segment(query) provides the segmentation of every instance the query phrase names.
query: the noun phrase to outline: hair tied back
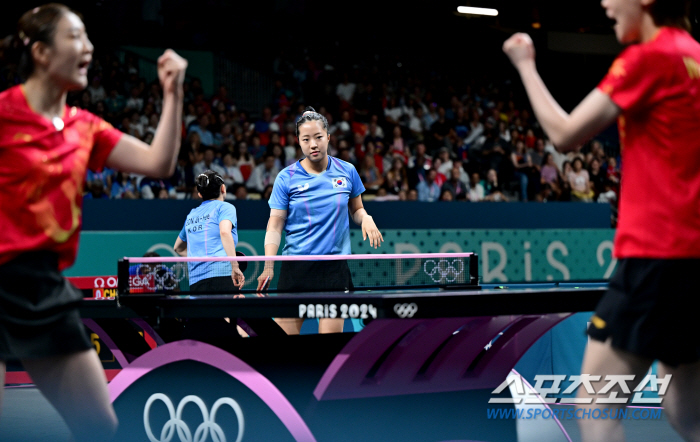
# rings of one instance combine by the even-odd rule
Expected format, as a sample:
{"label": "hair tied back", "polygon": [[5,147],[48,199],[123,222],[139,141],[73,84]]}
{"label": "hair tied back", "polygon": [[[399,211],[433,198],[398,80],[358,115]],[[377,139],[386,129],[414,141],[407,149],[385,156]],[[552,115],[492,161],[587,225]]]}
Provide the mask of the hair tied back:
{"label": "hair tied back", "polygon": [[197,185],[200,187],[204,188],[208,187],[209,181],[209,177],[205,174],[203,173],[197,176]]}

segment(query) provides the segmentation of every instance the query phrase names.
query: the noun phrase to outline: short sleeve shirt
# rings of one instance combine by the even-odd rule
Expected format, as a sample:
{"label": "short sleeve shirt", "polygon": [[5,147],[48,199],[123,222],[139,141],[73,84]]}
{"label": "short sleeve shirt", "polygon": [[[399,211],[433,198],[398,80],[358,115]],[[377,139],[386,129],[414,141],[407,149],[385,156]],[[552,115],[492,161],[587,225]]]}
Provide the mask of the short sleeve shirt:
{"label": "short sleeve shirt", "polygon": [[35,250],[51,250],[59,255],[59,269],[63,270],[71,265],[76,257],[82,217],[83,184],[88,169],[96,171],[101,170],[112,150],[124,134],[102,119],[86,111],[73,107],[65,107],[63,116],[56,124],[31,109],[25,97],[23,86],[19,85],[0,93],[0,226],[3,232],[3,239],[0,243],[0,265],[25,252]]}
{"label": "short sleeve shirt", "polygon": [[622,176],[618,227],[615,240],[615,253],[616,257],[671,258],[700,257],[700,45],[686,31],[675,28],[662,28],[650,42],[627,47],[613,63],[608,73],[597,87],[623,110],[618,122],[622,153]]}
{"label": "short sleeve shirt", "polygon": [[348,206],[349,200],[362,194],[365,189],[353,164],[329,156],[328,166],[325,172],[319,175],[309,174],[298,161],[282,170],[276,178],[268,205],[273,209],[287,210],[285,229],[286,237],[283,255],[324,255],[351,254]]}
{"label": "short sleeve shirt", "polygon": [[[228,220],[232,222],[232,234],[235,246],[238,242],[236,208],[228,202],[216,200],[207,200],[190,212],[179,235],[180,239],[187,243],[187,257],[223,257],[227,256],[222,244],[219,225],[221,221]],[[193,284],[203,279],[212,277],[227,276],[231,274],[231,262],[192,262],[187,264],[189,269],[189,283]]]}

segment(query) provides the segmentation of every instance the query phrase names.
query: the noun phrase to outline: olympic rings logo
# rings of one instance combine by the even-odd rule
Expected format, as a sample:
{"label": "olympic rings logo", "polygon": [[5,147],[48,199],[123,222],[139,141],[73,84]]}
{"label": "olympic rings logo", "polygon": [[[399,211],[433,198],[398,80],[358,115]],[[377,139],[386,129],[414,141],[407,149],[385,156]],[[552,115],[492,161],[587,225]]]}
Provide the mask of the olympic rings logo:
{"label": "olympic rings logo", "polygon": [[401,318],[412,318],[416,314],[418,310],[418,306],[414,303],[395,304],[393,308],[394,312]]}
{"label": "olympic rings logo", "polygon": [[[223,405],[229,405],[236,414],[238,422],[238,432],[236,442],[241,442],[244,432],[244,421],[242,409],[233,398],[220,398],[214,403],[210,415],[203,400],[196,395],[189,395],[183,398],[175,409],[169,397],[161,393],[155,393],[149,397],[144,408],[144,427],[150,442],[170,442],[176,429],[180,442],[205,442],[211,431],[211,438],[213,442],[226,442],[226,438],[222,428],[214,422],[219,408]],[[161,430],[160,439],[156,438],[152,431],[150,424],[150,409],[153,403],[158,400],[162,401],[167,408],[170,417]],[[191,402],[199,406],[204,421],[196,429],[193,436],[188,425],[181,419],[184,406]]]}
{"label": "olympic rings logo", "polygon": [[425,273],[436,283],[440,283],[444,280],[448,282],[455,282],[458,276],[464,272],[464,264],[462,260],[458,259],[454,259],[450,260],[446,259],[441,259],[437,261],[430,259],[425,261],[423,268]]}
{"label": "olympic rings logo", "polygon": [[[137,286],[150,286],[151,278],[155,283],[156,289],[173,290],[179,287],[180,282],[186,278],[188,269],[186,263],[176,263],[170,267],[160,264],[140,264],[137,268],[137,275],[131,279],[132,285]],[[143,270],[147,273],[142,274]]]}

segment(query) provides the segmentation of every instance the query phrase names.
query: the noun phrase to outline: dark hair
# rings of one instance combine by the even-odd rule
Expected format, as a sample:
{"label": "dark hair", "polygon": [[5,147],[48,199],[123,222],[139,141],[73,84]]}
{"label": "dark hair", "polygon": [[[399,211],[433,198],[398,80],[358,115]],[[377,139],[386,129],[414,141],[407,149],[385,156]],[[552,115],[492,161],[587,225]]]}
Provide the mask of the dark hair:
{"label": "dark hair", "polygon": [[217,173],[211,170],[206,170],[206,171],[197,176],[195,180],[198,192],[201,194],[203,200],[209,200],[218,198],[221,194],[221,186],[224,182],[223,178]]}
{"label": "dark hair", "polygon": [[690,32],[691,28],[691,24],[689,19],[691,2],[688,0],[657,0],[649,6],[649,12],[657,26],[668,26],[680,28]]}
{"label": "dark hair", "polygon": [[243,156],[243,160],[247,160],[251,158],[251,155],[247,149],[241,156],[240,150],[240,146],[244,143],[247,145],[246,141],[241,141],[237,143],[233,153],[234,158],[235,158],[240,161]]}
{"label": "dark hair", "polygon": [[553,156],[551,152],[546,152],[544,156],[543,157],[541,165],[542,166],[546,165],[547,163],[548,158]]}
{"label": "dark hair", "polygon": [[[268,201],[271,196],[273,187],[273,185],[268,184],[264,189],[261,195],[262,195],[262,199]],[[265,196],[269,191],[269,193],[266,198]]]}
{"label": "dark hair", "polygon": [[281,154],[280,157],[280,161],[284,164],[286,157],[285,151],[281,144],[277,143],[273,144],[271,143],[267,146],[265,155],[270,155],[274,157],[274,148],[276,147],[280,147]]}
{"label": "dark hair", "polygon": [[297,138],[299,135],[299,127],[306,122],[317,120],[322,122],[324,128],[327,133],[329,124],[327,120],[324,116],[319,113],[317,113],[313,107],[307,106],[304,111],[302,115],[296,123],[296,132]]}
{"label": "dark hair", "polygon": [[31,53],[31,47],[36,42],[41,42],[52,46],[57,24],[62,17],[68,13],[73,13],[82,18],[80,14],[60,3],[50,3],[32,9],[24,13],[18,21],[16,34],[6,37],[2,42],[4,56],[2,61],[6,63],[15,62],[18,66],[18,73],[23,80],[29,79],[34,70],[34,64]]}

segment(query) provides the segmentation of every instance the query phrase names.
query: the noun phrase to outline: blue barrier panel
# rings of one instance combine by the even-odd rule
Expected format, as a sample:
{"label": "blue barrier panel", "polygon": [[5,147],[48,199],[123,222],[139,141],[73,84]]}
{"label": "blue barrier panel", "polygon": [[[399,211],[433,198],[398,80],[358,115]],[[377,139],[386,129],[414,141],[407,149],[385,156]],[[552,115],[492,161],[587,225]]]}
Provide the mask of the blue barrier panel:
{"label": "blue barrier panel", "polygon": [[[610,228],[610,206],[605,204],[567,203],[464,203],[460,202],[446,203],[396,202],[365,202],[365,207],[372,216],[380,229],[552,229],[579,228]],[[83,210],[83,231],[180,230],[188,212],[200,204],[200,200],[85,200]],[[264,230],[269,217],[269,207],[265,201],[235,201],[231,203],[236,207],[239,220],[239,230]],[[351,222],[351,228],[359,228]]]}

